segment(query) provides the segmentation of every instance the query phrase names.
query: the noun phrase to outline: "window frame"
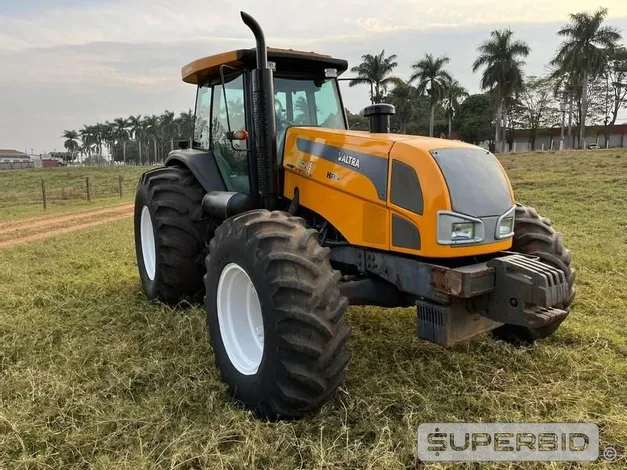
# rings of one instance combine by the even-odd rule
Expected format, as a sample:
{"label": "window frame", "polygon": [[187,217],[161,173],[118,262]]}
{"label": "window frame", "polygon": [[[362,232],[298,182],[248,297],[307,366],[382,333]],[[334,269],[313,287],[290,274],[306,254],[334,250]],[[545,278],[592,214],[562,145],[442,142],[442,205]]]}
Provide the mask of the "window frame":
{"label": "window frame", "polygon": [[207,83],[197,85],[194,113],[194,119],[193,126],[194,132],[192,144],[197,142],[201,145],[201,142],[196,140],[196,127],[198,115],[198,111],[199,97],[201,88],[205,88],[210,90],[211,94],[211,98],[209,104],[209,148],[206,149],[199,146],[197,147],[192,145],[192,149],[195,148],[205,151],[210,151],[212,144],[212,124],[211,126],[212,118],[213,105],[214,93],[214,85]]}
{"label": "window frame", "polygon": [[[247,69],[232,71],[232,73],[225,74],[225,84],[242,75],[243,84],[244,120],[247,132],[249,137],[246,143],[246,150],[238,150],[247,153],[249,184],[249,194],[257,204],[259,200],[256,161],[256,153],[254,149],[255,136],[253,115],[252,92],[252,85],[251,72]],[[196,124],[198,101],[198,95],[200,87],[206,87],[211,89],[211,95],[209,117],[210,122],[209,129],[209,148],[205,149],[200,149],[213,155],[214,149],[213,126],[212,124],[214,116],[213,112],[214,108],[214,100],[217,92],[223,94],[221,77],[217,77],[213,79],[198,85],[196,102],[194,116],[194,129]],[[224,175],[220,175],[224,180]]]}
{"label": "window frame", "polygon": [[[349,124],[339,84],[338,77],[329,77],[309,75],[304,75],[295,73],[283,72],[283,73],[274,73],[274,79],[293,80],[312,81],[321,80],[333,83],[333,88],[338,100],[338,104],[341,109],[341,114],[345,128],[337,130],[349,130]],[[308,90],[306,91],[310,117],[315,118],[317,125],[301,125],[298,127],[321,127],[318,121],[315,98],[315,92]]]}

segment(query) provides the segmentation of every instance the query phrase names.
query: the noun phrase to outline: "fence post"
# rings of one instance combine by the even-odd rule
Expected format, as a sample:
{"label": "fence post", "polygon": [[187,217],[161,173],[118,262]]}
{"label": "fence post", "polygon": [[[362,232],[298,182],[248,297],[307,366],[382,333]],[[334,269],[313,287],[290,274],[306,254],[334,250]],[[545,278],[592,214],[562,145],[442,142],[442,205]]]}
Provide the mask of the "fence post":
{"label": "fence post", "polygon": [[119,175],[119,193],[121,199],[123,195],[123,176],[121,175]]}
{"label": "fence post", "polygon": [[47,211],[47,198],[46,193],[45,182],[42,178],[41,183],[42,195],[43,203],[43,207],[44,211]]}
{"label": "fence post", "polygon": [[87,201],[90,202],[91,202],[91,194],[90,179],[88,175],[86,178],[86,189]]}

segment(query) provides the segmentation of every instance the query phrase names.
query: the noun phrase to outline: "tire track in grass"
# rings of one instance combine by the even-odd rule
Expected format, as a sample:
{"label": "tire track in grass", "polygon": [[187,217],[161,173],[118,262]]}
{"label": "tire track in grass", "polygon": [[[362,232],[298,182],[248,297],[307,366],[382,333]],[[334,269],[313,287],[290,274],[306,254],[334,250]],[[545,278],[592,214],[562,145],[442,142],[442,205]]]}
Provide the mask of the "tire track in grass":
{"label": "tire track in grass", "polygon": [[50,226],[71,222],[99,215],[110,213],[125,213],[133,210],[134,204],[125,204],[110,207],[79,212],[66,215],[45,217],[27,220],[18,222],[11,225],[0,228],[0,235],[23,230],[41,229]]}
{"label": "tire track in grass", "polygon": [[55,236],[82,230],[112,222],[127,219],[132,216],[133,212],[129,211],[122,214],[118,214],[114,216],[86,223],[60,228],[50,231],[27,235],[17,237],[2,241],[0,241],[0,248],[13,246],[16,245],[45,239],[55,237]]}

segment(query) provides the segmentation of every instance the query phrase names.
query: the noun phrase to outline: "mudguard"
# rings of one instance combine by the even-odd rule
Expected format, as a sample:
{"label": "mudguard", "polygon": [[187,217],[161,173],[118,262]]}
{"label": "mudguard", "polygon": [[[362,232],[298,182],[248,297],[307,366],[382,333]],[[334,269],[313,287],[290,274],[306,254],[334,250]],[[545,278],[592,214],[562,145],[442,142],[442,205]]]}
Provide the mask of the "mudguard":
{"label": "mudguard", "polygon": [[194,149],[180,149],[170,152],[165,161],[165,166],[184,165],[191,171],[201,185],[207,192],[214,191],[226,191],[227,189],[214,157],[210,152]]}

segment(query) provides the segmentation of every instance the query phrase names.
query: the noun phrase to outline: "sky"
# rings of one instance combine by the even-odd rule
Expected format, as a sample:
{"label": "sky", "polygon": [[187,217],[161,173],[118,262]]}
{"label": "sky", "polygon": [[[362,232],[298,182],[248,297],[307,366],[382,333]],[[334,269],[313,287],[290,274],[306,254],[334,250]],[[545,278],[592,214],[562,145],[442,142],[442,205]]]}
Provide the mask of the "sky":
{"label": "sky", "polygon": [[[412,64],[428,53],[450,56],[449,71],[471,92],[479,92],[479,75],[470,71],[478,47],[493,29],[509,27],[532,47],[525,70],[528,75],[542,75],[560,41],[555,34],[571,12],[592,10],[601,5],[609,9],[609,23],[627,33],[627,1],[607,0],[597,5],[588,0],[526,0],[520,1],[474,0],[388,0],[384,1],[346,0],[177,0],[0,0],[0,147],[38,153],[63,149],[62,133],[66,129],[73,129],[122,116],[160,114],[167,108],[178,113],[194,106],[195,88],[181,82],[180,69],[187,63],[200,57],[233,49],[254,47],[253,37],[239,17],[240,9],[250,13],[261,23],[270,46],[320,52],[347,59],[350,66],[359,64],[361,55],[385,50],[398,55],[396,75],[406,79],[410,74]],[[354,113],[368,105],[368,86],[349,88],[344,81],[342,89],[346,106]],[[620,119],[627,122],[627,112]]]}

